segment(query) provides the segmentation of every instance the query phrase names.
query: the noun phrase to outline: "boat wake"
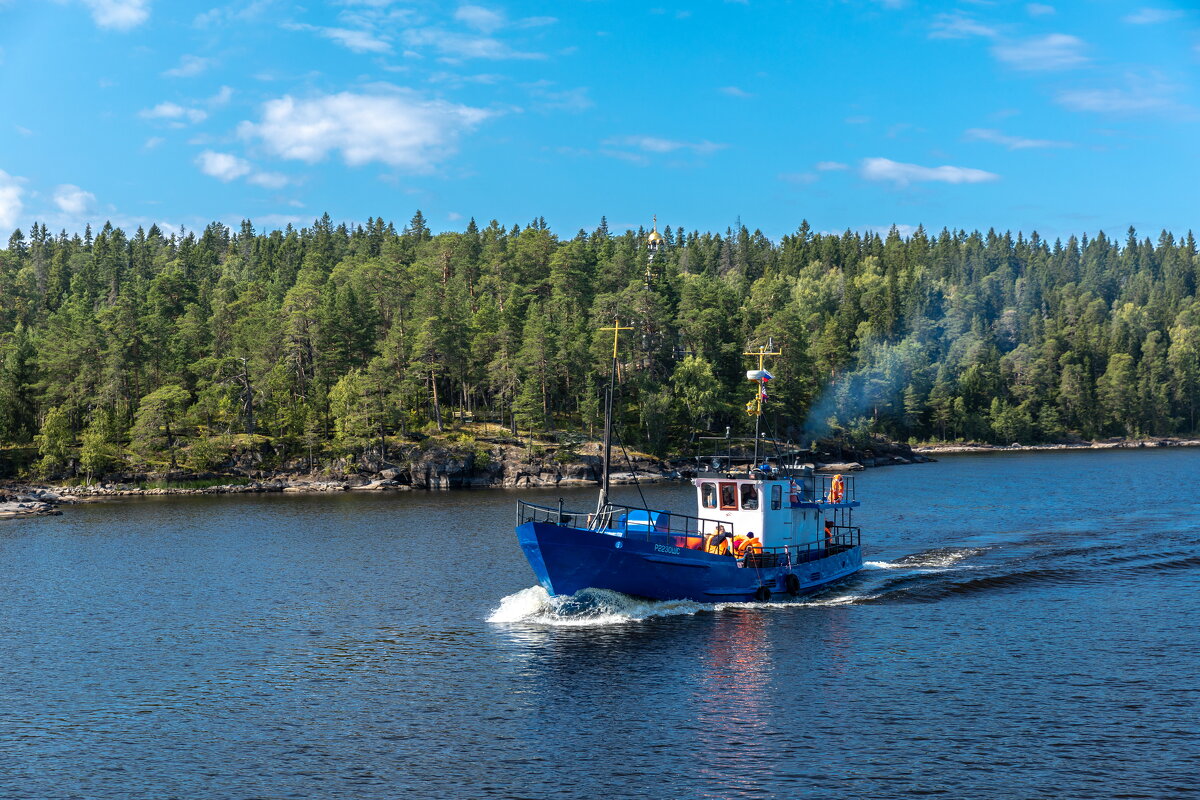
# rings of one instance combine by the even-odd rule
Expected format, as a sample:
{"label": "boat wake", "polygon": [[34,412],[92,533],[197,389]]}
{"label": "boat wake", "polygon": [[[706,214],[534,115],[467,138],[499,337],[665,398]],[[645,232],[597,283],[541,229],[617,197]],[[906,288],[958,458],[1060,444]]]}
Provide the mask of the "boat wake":
{"label": "boat wake", "polygon": [[585,589],[572,596],[552,597],[541,586],[534,586],[504,597],[487,620],[494,623],[521,623],[567,627],[586,627],[638,622],[655,617],[689,615],[716,607],[686,600],[670,601],[654,601],[632,597],[615,591],[600,589]]}
{"label": "boat wake", "polygon": [[959,562],[981,555],[986,551],[981,548],[966,548],[944,547],[902,557],[894,562],[878,561],[870,561],[864,562],[864,567],[868,569],[906,569],[910,570],[919,569],[930,571],[954,568],[972,568]]}
{"label": "boat wake", "polygon": [[[774,602],[738,602],[702,603],[690,601],[652,601],[602,589],[587,589],[569,597],[551,597],[538,585],[504,597],[489,617],[488,622],[567,627],[606,626],[641,622],[649,619],[742,609],[773,610],[893,603],[929,603],[967,595],[1041,585],[1078,585],[1147,573],[1173,573],[1200,569],[1200,557],[1179,550],[1132,554],[1109,554],[1103,545],[1042,551],[1035,555],[989,563],[971,563],[987,553],[990,548],[944,547],[907,555],[892,561],[867,561],[860,572],[822,592],[795,599],[776,593]],[[1063,563],[1063,552],[1083,557],[1082,562]]]}
{"label": "boat wake", "polygon": [[[734,602],[700,603],[686,600],[656,601],[633,597],[609,590],[587,589],[572,596],[552,597],[540,586],[534,586],[504,597],[486,621],[502,624],[526,624],[561,627],[595,627],[634,623],[654,618],[689,615],[735,609],[771,609],[820,608],[870,603],[890,600],[918,599],[910,595],[916,584],[923,584],[933,579],[933,574],[979,568],[963,562],[984,552],[981,548],[939,548],[903,557],[893,562],[879,561],[865,563],[865,570],[840,585],[817,594],[794,599],[778,594],[773,602]],[[870,573],[874,570],[887,571],[877,578]]]}

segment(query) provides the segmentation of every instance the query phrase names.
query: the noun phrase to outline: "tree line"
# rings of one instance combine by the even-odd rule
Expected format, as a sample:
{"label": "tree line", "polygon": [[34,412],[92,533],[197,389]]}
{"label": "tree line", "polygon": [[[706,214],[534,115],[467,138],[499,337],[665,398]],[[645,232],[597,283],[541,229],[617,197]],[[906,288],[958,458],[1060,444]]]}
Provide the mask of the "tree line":
{"label": "tree line", "polygon": [[216,469],[238,448],[257,448],[276,461],[344,457],[482,422],[546,436],[591,433],[601,424],[612,336],[598,330],[615,319],[632,328],[621,340],[618,430],[623,442],[660,454],[690,451],[701,432],[752,431],[745,351],[771,341],[783,353],[767,363],[773,374],[764,420],[773,435],[802,442],[834,430],[912,440],[1056,441],[1074,437],[1195,434],[1200,393],[1200,260],[1192,233],[1179,240],[1164,230],[1155,243],[1130,229],[1123,243],[1101,234],[1056,241],[1005,232],[819,233],[804,224],[777,242],[743,226],[716,233],[665,227],[659,255],[648,260],[647,231],[597,229],[560,237],[539,218],[522,227],[470,222],[463,231],[433,234],[419,211],[400,229],[380,218],[336,226],[327,214],[308,227],[258,232],[248,220],[236,230],[216,222],[199,232],[115,228],[52,234],[43,223],[13,233],[0,254],[0,446],[35,448],[43,474],[97,473],[126,467]]}

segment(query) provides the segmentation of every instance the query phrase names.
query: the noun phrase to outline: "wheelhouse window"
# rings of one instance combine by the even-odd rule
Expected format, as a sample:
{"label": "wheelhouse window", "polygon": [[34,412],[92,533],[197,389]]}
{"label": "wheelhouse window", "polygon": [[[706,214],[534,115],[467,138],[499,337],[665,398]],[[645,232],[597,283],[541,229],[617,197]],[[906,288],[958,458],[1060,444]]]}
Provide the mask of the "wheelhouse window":
{"label": "wheelhouse window", "polygon": [[737,484],[733,483],[720,483],[720,507],[724,510],[736,510],[738,506],[737,501]]}
{"label": "wheelhouse window", "polygon": [[771,501],[770,506],[771,510],[779,510],[782,506],[782,486],[777,484],[771,487]]}
{"label": "wheelhouse window", "polygon": [[751,483],[741,484],[741,508],[744,510],[755,510],[759,508],[759,495],[757,487]]}
{"label": "wheelhouse window", "polygon": [[701,484],[701,490],[702,504],[704,508],[716,508],[718,504],[717,501],[717,487],[715,483],[709,482]]}

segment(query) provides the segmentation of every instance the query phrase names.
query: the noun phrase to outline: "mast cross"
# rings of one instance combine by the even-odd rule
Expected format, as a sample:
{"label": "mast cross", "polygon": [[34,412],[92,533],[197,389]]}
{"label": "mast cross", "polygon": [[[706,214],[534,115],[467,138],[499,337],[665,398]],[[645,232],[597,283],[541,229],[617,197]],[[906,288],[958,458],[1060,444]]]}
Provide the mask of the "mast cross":
{"label": "mast cross", "polygon": [[612,407],[618,361],[618,342],[619,332],[623,330],[633,330],[633,327],[626,327],[620,326],[618,318],[614,316],[614,325],[610,327],[603,327],[598,330],[613,332],[613,342],[612,365],[610,375],[610,381],[605,399],[605,420],[601,488],[598,500],[596,516],[597,524],[599,525],[608,502],[610,478],[612,427]]}
{"label": "mast cross", "polygon": [[[753,402],[754,410],[750,411],[750,404],[747,404],[747,412],[755,415],[755,437],[754,460],[751,466],[752,471],[757,465],[758,459],[761,419],[763,403],[763,383],[756,382],[756,394]],[[767,346],[760,345],[757,351],[743,353],[744,356],[758,356],[758,371],[764,370],[764,357],[781,355],[781,351],[772,351],[773,342]]]}
{"label": "mast cross", "polygon": [[610,327],[602,327],[598,330],[605,331],[613,330],[613,360],[617,359],[618,353],[618,340],[619,332],[633,330],[633,327],[620,327],[618,318],[614,317],[614,325]]}

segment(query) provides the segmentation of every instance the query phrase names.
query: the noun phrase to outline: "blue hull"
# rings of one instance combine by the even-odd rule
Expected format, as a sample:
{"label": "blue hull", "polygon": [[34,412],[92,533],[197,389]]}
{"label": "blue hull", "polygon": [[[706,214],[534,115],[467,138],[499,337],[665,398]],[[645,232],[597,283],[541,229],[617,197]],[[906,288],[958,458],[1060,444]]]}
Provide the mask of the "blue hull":
{"label": "blue hull", "polygon": [[627,538],[546,522],[527,522],[517,527],[517,538],[541,585],[552,595],[571,595],[585,588],[608,589],[635,596],[659,600],[685,599],[705,603],[755,600],[765,586],[775,595],[786,592],[788,574],[797,575],[797,594],[808,594],[851,575],[862,567],[861,547],[855,546],[832,551],[818,550],[804,563],[766,567],[739,567],[732,557],[709,554],[672,545],[664,534],[661,542],[639,538]]}

